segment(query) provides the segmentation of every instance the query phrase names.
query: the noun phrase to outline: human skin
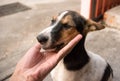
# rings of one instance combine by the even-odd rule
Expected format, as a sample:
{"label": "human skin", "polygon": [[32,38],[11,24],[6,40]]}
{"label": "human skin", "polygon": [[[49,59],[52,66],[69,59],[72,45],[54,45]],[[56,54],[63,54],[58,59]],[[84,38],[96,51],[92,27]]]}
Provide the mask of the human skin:
{"label": "human skin", "polygon": [[42,81],[50,72],[58,63],[59,61],[69,53],[80,40],[83,37],[80,34],[78,35],[72,40],[63,48],[60,51],[56,52],[40,52],[41,47],[42,46],[38,43],[28,50],[27,52],[21,59],[17,64],[14,72],[9,81]]}

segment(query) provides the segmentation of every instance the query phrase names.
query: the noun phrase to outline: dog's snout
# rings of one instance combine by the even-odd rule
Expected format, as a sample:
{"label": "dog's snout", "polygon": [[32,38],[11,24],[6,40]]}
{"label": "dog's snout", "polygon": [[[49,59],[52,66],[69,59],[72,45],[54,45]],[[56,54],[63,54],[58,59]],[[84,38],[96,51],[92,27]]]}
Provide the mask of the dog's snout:
{"label": "dog's snout", "polygon": [[38,37],[37,35],[37,39],[41,44],[45,44],[48,40],[48,37],[46,36],[39,35]]}

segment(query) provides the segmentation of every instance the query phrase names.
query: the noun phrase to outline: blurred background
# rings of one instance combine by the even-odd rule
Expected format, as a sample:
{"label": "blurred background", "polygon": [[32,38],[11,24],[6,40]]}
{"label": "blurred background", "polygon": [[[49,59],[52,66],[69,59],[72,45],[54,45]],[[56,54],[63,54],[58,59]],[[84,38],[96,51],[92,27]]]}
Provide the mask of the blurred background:
{"label": "blurred background", "polygon": [[[20,59],[26,52],[26,51],[36,43],[37,43],[36,37],[40,31],[49,26],[51,21],[52,17],[60,12],[67,10],[73,10],[79,12],[81,11],[81,15],[83,11],[84,13],[84,9],[80,9],[88,6],[82,4],[81,5],[81,0],[0,0],[0,81],[8,81],[15,68],[16,63],[20,60]],[[106,11],[105,9],[105,15],[102,13],[102,18],[105,16],[103,20],[102,21],[106,28],[100,31],[94,32],[89,33],[86,40],[86,49],[95,53],[99,54],[103,57],[109,62],[112,67],[114,71],[115,80],[113,81],[120,81],[119,75],[120,73],[120,69],[119,71],[120,65],[119,66],[120,56],[120,49],[119,51],[120,45],[120,19],[120,6],[118,5],[117,4],[117,8]],[[90,14],[94,12],[94,10],[93,9],[91,13],[90,5],[86,13]],[[44,81],[52,81],[52,80],[49,74]],[[92,19],[96,17],[96,19],[99,15],[97,13],[97,16],[90,15],[87,17]],[[95,10],[96,6],[93,6],[95,3],[91,5]],[[82,2],[85,3],[83,0]]]}

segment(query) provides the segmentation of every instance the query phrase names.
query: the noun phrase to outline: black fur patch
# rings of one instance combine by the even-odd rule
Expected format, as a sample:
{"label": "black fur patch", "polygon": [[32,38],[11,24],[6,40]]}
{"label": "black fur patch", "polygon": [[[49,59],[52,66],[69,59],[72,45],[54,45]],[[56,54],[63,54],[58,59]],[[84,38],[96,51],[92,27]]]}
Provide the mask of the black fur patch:
{"label": "black fur patch", "polygon": [[53,38],[52,41],[54,44],[58,39],[59,41],[59,39],[61,36],[60,32],[62,29],[62,24],[59,22],[56,27],[55,26],[51,32],[51,37]]}
{"label": "black fur patch", "polygon": [[113,78],[113,71],[108,63],[104,72],[104,74],[101,80],[102,81],[108,81],[110,77],[111,73]]}
{"label": "black fur patch", "polygon": [[[89,63],[90,58],[89,57],[87,54],[87,53],[84,46],[85,39],[85,35],[80,41],[73,49],[64,59],[64,63],[67,69],[72,71],[73,70],[77,70],[81,69],[88,63]],[[78,32],[82,34],[82,32],[86,23],[86,20],[81,16],[77,13],[73,11],[68,11],[70,12],[66,15],[71,15],[74,22],[76,26],[76,28],[78,31]]]}
{"label": "black fur patch", "polygon": [[85,50],[84,45],[85,38],[83,38],[73,49],[64,59],[64,61],[65,67],[69,70],[74,71],[72,70],[77,70],[82,69],[88,62],[89,64],[89,61],[90,59]]}

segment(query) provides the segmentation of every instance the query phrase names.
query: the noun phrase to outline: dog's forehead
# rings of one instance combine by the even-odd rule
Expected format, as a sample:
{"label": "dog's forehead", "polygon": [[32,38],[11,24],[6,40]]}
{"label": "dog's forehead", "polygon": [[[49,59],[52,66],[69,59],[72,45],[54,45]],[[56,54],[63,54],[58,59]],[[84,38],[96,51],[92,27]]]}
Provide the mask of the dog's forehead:
{"label": "dog's forehead", "polygon": [[57,19],[60,20],[65,17],[68,12],[69,14],[69,11],[65,11],[63,12],[58,14],[58,15]]}

